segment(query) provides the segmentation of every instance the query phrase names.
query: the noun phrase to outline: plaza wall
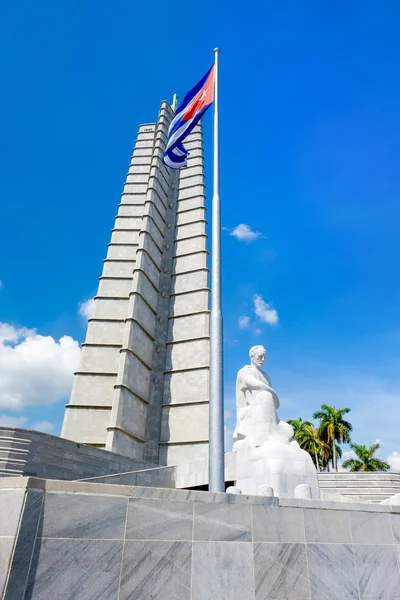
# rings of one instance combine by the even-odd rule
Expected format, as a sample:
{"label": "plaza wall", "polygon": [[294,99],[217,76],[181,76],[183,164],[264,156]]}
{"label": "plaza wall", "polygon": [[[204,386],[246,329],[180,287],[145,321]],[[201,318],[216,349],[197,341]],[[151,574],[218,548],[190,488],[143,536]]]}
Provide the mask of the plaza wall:
{"label": "plaza wall", "polygon": [[29,476],[52,479],[65,480],[72,480],[113,475],[109,480],[119,484],[125,480],[126,475],[115,476],[119,473],[124,473],[134,471],[142,471],[129,474],[129,484],[134,485],[152,485],[160,487],[175,487],[173,469],[154,469],[154,463],[136,460],[103,450],[80,444],[51,435],[40,432],[16,428],[0,427],[0,477],[14,477]]}
{"label": "plaza wall", "polygon": [[0,480],[0,541],[1,561],[0,580],[5,600],[146,600],[345,600],[398,599],[400,585],[399,555],[400,533],[400,506],[363,505],[315,501],[238,496],[189,491],[50,481],[27,478]]}
{"label": "plaza wall", "polygon": [[[208,483],[208,460],[204,459],[182,463],[168,468],[158,468],[153,462],[137,460],[102,449],[89,446],[40,432],[23,429],[1,426],[0,431],[0,477],[15,476],[30,476],[54,479],[73,480],[104,476],[98,482],[128,485],[147,485],[159,487],[182,488],[204,488]],[[333,495],[338,495],[338,501],[345,499],[366,503],[379,503],[400,492],[400,473],[318,473],[321,497],[331,499]],[[232,485],[236,479],[236,454],[231,452],[225,454],[225,480],[227,485]],[[138,474],[131,471],[143,471]]]}

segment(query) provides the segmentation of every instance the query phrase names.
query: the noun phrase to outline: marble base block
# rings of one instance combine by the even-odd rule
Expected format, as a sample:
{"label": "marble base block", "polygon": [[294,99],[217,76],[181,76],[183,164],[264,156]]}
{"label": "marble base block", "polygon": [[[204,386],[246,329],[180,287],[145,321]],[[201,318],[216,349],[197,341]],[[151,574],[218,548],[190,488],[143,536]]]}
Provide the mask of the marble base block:
{"label": "marble base block", "polygon": [[275,497],[295,497],[295,488],[303,483],[311,487],[311,496],[314,500],[319,498],[319,489],[316,469],[309,454],[301,449],[296,442],[286,443],[279,440],[271,440],[258,447],[254,447],[250,440],[246,438],[235,443],[233,449],[237,456],[237,477],[235,485],[241,490],[243,494],[258,495],[261,487],[266,485],[273,488]]}

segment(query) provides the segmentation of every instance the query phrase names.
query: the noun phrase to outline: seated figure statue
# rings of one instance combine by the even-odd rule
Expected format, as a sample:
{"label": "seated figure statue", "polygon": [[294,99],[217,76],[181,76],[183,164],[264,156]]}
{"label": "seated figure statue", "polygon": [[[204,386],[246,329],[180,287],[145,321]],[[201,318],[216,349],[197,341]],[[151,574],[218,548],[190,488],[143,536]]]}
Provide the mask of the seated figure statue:
{"label": "seated figure statue", "polygon": [[236,467],[237,471],[236,487],[246,494],[258,494],[261,487],[267,485],[273,488],[276,496],[294,497],[294,488],[301,484],[310,484],[313,499],[319,497],[317,473],[310,455],[301,449],[293,438],[294,430],[289,424],[280,420],[278,415],[279,399],[273,388],[269,377],[261,368],[266,358],[266,349],[262,346],[254,346],[250,351],[251,364],[240,369],[237,376],[236,396],[237,423],[233,436],[234,442],[233,451],[237,453]]}

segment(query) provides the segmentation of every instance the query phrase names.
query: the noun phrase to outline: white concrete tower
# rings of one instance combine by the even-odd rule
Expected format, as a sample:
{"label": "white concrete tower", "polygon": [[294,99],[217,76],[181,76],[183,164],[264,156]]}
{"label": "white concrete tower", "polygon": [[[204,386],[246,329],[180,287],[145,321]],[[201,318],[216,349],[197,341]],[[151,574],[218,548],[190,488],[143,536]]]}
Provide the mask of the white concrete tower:
{"label": "white concrete tower", "polygon": [[139,131],[95,300],[94,318],[90,318],[79,369],[76,373],[70,402],[66,408],[62,437],[103,448],[120,454],[161,464],[176,464],[204,458],[208,455],[209,301],[204,173],[201,125],[197,126],[185,143],[190,152],[188,167],[180,172],[170,171],[162,162],[172,110],[168,102],[162,102],[157,124],[140,125]]}

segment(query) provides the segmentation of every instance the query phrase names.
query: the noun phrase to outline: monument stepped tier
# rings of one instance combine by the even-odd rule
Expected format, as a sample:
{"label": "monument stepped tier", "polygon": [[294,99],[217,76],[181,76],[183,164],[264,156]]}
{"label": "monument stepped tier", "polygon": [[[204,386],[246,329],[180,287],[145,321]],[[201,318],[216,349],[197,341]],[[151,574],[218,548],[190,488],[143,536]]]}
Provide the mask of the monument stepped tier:
{"label": "monument stepped tier", "polygon": [[209,317],[209,301],[204,171],[201,124],[195,128],[185,143],[190,152],[188,167],[179,171],[168,170],[162,160],[173,110],[167,102],[162,102],[157,123],[140,126],[98,287],[93,318],[89,322],[79,368],[75,376],[71,398],[66,410],[61,437],[101,448],[135,459],[165,465],[171,465],[206,458],[208,454]]}

